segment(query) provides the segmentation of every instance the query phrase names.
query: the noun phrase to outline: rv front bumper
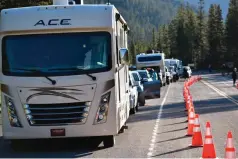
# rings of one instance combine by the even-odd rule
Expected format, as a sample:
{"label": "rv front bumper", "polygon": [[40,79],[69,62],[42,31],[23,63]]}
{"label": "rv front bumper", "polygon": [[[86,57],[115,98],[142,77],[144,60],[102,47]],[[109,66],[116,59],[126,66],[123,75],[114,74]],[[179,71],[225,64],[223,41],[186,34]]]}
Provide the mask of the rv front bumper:
{"label": "rv front bumper", "polygon": [[[6,127],[3,131],[3,135],[4,139],[38,139],[57,138],[62,138],[81,137],[87,137],[100,136],[115,135],[117,134],[116,129],[116,123],[113,127],[109,122],[107,123],[97,125],[93,125],[89,126],[90,125],[74,125],[47,127],[34,127],[18,128]],[[64,133],[63,133],[58,136],[57,135],[52,136],[52,131],[64,131]]]}

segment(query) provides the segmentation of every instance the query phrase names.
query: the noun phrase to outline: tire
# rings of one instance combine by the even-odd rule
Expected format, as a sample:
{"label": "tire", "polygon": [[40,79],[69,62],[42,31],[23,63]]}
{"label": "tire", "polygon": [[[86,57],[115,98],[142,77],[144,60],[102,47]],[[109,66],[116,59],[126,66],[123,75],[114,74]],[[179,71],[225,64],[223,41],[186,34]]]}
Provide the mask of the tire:
{"label": "tire", "polygon": [[143,97],[140,102],[140,106],[145,106],[145,95],[143,95]]}
{"label": "tire", "polygon": [[167,83],[168,86],[170,83],[169,79],[166,83]]}
{"label": "tire", "polygon": [[[136,112],[136,107],[134,105],[134,107],[130,109],[130,114],[135,114]],[[134,101],[133,104],[135,103]]]}
{"label": "tire", "polygon": [[159,98],[162,96],[159,94],[157,94],[156,97]]}
{"label": "tire", "polygon": [[138,106],[144,106],[145,104],[145,96],[142,91],[138,96]]}
{"label": "tire", "polygon": [[142,103],[141,101],[141,106],[145,106],[145,99],[144,97]]}
{"label": "tire", "polygon": [[115,138],[112,134],[111,136],[105,136],[103,140],[104,147],[107,148],[113,147],[115,144]]}
{"label": "tire", "polygon": [[141,100],[138,105],[139,106],[145,106],[145,97],[142,102]]}
{"label": "tire", "polygon": [[139,109],[139,107],[138,109],[139,105],[139,101],[137,99],[137,103],[135,108],[136,110],[137,113]]}
{"label": "tire", "polygon": [[136,112],[136,107],[135,107],[131,109],[130,110],[130,114],[135,114]]}

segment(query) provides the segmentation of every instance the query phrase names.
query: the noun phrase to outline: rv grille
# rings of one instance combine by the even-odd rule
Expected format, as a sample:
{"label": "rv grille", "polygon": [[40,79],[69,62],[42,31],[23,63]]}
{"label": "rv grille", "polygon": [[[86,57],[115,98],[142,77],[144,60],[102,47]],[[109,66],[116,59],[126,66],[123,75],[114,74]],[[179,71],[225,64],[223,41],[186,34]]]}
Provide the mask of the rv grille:
{"label": "rv grille", "polygon": [[24,105],[25,114],[28,121],[31,126],[50,126],[55,125],[76,124],[83,124],[86,122],[89,111],[90,106],[89,102],[83,102],[79,103],[74,103],[54,104],[34,104]]}

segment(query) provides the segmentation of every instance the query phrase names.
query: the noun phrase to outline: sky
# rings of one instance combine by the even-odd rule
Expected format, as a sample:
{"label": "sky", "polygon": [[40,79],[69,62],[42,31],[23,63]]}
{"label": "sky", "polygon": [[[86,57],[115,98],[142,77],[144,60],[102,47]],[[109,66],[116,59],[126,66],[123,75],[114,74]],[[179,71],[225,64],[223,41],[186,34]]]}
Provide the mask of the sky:
{"label": "sky", "polygon": [[[205,7],[206,11],[208,11],[211,4],[220,4],[220,5],[222,9],[223,15],[223,19],[225,19],[228,11],[229,4],[229,0],[205,0]],[[192,4],[197,5],[199,0],[182,0],[186,2],[186,1]]]}

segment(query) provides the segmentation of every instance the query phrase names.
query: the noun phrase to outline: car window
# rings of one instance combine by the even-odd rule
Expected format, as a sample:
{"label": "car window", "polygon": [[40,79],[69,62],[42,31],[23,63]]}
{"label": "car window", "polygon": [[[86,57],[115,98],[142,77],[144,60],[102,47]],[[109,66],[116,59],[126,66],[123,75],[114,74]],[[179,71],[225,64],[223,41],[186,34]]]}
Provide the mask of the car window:
{"label": "car window", "polygon": [[146,72],[142,72],[140,71],[139,73],[142,78],[148,78],[148,77]]}
{"label": "car window", "polygon": [[140,81],[140,80],[137,73],[132,73],[133,77],[135,81]]}

